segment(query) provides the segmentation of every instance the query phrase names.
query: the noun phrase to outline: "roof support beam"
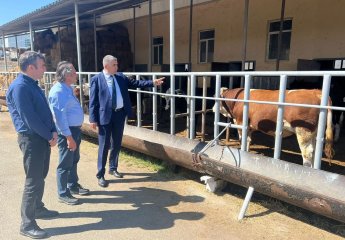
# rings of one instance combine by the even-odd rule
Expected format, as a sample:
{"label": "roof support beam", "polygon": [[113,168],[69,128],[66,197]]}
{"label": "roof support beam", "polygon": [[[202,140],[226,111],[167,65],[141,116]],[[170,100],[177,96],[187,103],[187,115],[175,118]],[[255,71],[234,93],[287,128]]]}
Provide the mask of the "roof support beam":
{"label": "roof support beam", "polygon": [[276,71],[279,71],[280,69],[280,59],[282,43],[282,36],[284,20],[285,10],[285,0],[282,0],[281,13],[280,22],[280,26],[278,38],[278,48],[277,52],[276,67]]}
{"label": "roof support beam", "polygon": [[193,19],[193,0],[190,0],[189,15],[189,44],[188,61],[189,65],[188,67],[188,71],[191,72],[192,70],[192,35]]}
{"label": "roof support beam", "polygon": [[245,65],[247,49],[247,40],[248,24],[249,0],[245,0],[244,9],[243,29],[243,40],[242,57],[242,63],[241,70],[244,71],[245,69]]}
{"label": "roof support beam", "polygon": [[[119,5],[128,1],[129,0],[122,0],[115,2],[111,1],[112,3],[98,8],[87,11],[86,11],[79,15],[81,16],[89,14],[96,14],[97,16],[97,13],[95,12],[99,11],[113,7]],[[52,23],[55,24],[56,24],[60,22],[66,21],[74,18],[73,17],[73,16],[69,17],[68,17]],[[139,1],[137,1],[133,4],[137,4],[135,3]],[[80,2],[79,3],[80,5]]]}
{"label": "roof support beam", "polygon": [[73,14],[59,15],[54,15],[56,14],[52,15],[48,17],[38,17],[33,20],[32,21],[32,22],[39,21],[51,20],[55,19],[68,18],[66,17],[71,18],[73,18]]}
{"label": "roof support beam", "polygon": [[149,0],[149,35],[148,48],[149,52],[148,57],[149,57],[148,62],[148,71],[151,72],[152,72],[152,0]]}
{"label": "roof support beam", "polygon": [[18,68],[19,66],[19,53],[18,42],[17,35],[15,35],[16,52],[17,62]]}
{"label": "roof support beam", "polygon": [[33,38],[32,27],[32,23],[33,22],[29,21],[29,27],[30,41],[31,51],[34,51]]}
{"label": "roof support beam", "polygon": [[[84,1],[79,1],[78,4],[81,5],[86,4],[90,4],[95,2],[94,0],[82,0]],[[99,0],[96,2],[100,3],[114,2],[114,0]]]}
{"label": "roof support beam", "polygon": [[133,69],[134,73],[136,71],[135,67],[136,61],[136,7],[133,7]]}
{"label": "roof support beam", "polygon": [[58,37],[59,45],[59,57],[60,61],[62,61],[62,57],[61,42],[61,28],[59,24],[58,26],[58,32],[59,34],[58,35],[59,39]]}
{"label": "roof support beam", "polygon": [[83,89],[83,82],[82,77],[80,73],[82,72],[82,67],[81,54],[80,39],[80,35],[79,18],[78,5],[77,0],[74,1],[75,17],[76,36],[77,51],[78,65],[79,78],[80,92],[80,102],[81,106],[84,106],[84,102],[83,97],[84,96]]}
{"label": "roof support beam", "polygon": [[3,30],[2,34],[3,44],[3,53],[4,57],[5,69],[6,73],[8,70],[7,61],[6,54],[5,39],[5,35]]}
{"label": "roof support beam", "polygon": [[[170,29],[170,73],[174,73],[175,71],[175,23],[174,25],[175,19],[175,7],[174,0],[170,0]],[[170,126],[170,134],[174,135],[175,133],[175,98],[171,98],[170,117],[171,117]],[[175,79],[173,75],[172,75],[170,79],[170,87],[171,91],[170,91],[173,95],[175,92]]]}
{"label": "roof support beam", "polygon": [[98,69],[98,59],[97,44],[97,39],[96,24],[96,16],[97,15],[93,14],[93,20],[94,36],[94,49],[95,53],[94,51],[95,55],[95,70],[97,73]]}
{"label": "roof support beam", "polygon": [[[81,72],[82,72],[81,52],[80,45],[80,32],[79,19],[78,8],[78,4],[76,0],[74,4],[75,12],[75,18],[76,36],[77,51],[78,67],[78,71]],[[80,78],[79,80],[81,80]]]}

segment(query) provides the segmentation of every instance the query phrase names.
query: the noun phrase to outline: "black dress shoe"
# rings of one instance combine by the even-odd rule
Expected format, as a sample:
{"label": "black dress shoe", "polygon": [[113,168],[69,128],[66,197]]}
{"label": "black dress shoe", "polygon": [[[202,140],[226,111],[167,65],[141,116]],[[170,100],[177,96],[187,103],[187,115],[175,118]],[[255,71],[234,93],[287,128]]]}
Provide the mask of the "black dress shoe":
{"label": "black dress shoe", "polygon": [[98,185],[102,187],[107,187],[108,185],[108,181],[103,178],[105,177],[102,177],[98,179]]}
{"label": "black dress shoe", "polygon": [[47,232],[43,230],[37,226],[31,229],[27,230],[22,228],[20,230],[20,234],[34,239],[40,239],[47,238],[48,236]]}
{"label": "black dress shoe", "polygon": [[79,204],[79,200],[71,195],[72,196],[68,196],[68,195],[66,196],[60,196],[58,197],[59,201],[59,202],[64,203],[68,205],[75,205]]}
{"label": "black dress shoe", "polygon": [[75,184],[77,185],[69,188],[69,189],[72,194],[81,195],[88,195],[89,193],[89,189],[87,189],[83,187],[78,183],[79,184]]}
{"label": "black dress shoe", "polygon": [[113,175],[118,178],[123,178],[123,174],[120,173],[116,170],[111,170],[110,169],[109,174]]}

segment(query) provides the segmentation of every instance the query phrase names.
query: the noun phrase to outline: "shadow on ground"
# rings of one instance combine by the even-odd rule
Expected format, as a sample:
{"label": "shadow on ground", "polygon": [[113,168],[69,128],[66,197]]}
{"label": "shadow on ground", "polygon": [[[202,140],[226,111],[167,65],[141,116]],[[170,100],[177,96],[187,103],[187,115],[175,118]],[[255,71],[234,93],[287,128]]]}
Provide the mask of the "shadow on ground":
{"label": "shadow on ground", "polygon": [[[72,219],[89,218],[97,219],[100,221],[87,224],[76,225],[72,226],[46,229],[51,235],[61,235],[78,233],[88,231],[113,229],[140,228],[148,230],[156,230],[169,228],[173,226],[176,220],[185,220],[189,221],[198,220],[202,218],[205,214],[198,212],[183,212],[173,213],[169,211],[168,207],[180,204],[182,202],[197,203],[202,202],[204,198],[197,196],[182,196],[171,191],[142,187],[137,188],[132,188],[127,191],[96,191],[92,192],[92,196],[98,196],[98,198],[88,198],[82,199],[82,203],[95,204],[113,204],[115,208],[120,208],[115,210],[100,211],[94,212],[75,212],[61,213],[60,218]],[[128,210],[128,203],[132,207]],[[123,203],[126,207],[120,207]]]}

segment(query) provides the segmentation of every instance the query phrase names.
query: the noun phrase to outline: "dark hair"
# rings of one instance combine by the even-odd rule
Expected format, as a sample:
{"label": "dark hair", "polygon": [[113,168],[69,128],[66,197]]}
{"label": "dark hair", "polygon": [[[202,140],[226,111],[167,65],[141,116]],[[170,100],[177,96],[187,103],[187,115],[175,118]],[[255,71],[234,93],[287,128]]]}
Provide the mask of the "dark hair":
{"label": "dark hair", "polygon": [[45,63],[45,58],[43,54],[33,51],[27,51],[23,53],[22,53],[19,58],[19,64],[20,70],[25,72],[27,69],[29,65],[34,65],[37,69],[37,60],[40,59],[44,61]]}
{"label": "dark hair", "polygon": [[60,61],[57,66],[56,73],[55,77],[57,81],[62,82],[64,82],[67,73],[71,73],[72,72],[72,68],[73,64],[67,61]]}

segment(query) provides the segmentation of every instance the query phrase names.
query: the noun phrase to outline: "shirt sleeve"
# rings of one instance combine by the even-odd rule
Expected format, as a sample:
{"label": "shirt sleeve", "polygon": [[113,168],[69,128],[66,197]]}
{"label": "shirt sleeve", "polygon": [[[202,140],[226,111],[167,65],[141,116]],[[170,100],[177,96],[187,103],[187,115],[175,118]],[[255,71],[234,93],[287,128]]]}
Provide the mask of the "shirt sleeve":
{"label": "shirt sleeve", "polygon": [[[38,109],[32,108],[32,104],[34,101],[34,97],[31,91],[27,89],[27,87],[22,85],[18,85],[16,91],[13,91],[13,99],[16,104],[17,111],[23,121],[28,126],[36,133],[45,139],[49,141],[53,138],[52,130],[56,130],[47,127],[43,119],[40,118],[41,115],[37,113]],[[45,104],[48,111],[49,111],[48,105]]]}
{"label": "shirt sleeve", "polygon": [[56,126],[60,133],[65,136],[69,136],[71,135],[71,131],[70,131],[68,122],[67,118],[66,107],[68,100],[68,96],[62,92],[60,91],[52,92],[52,94],[49,94],[49,103],[50,107],[55,119]]}

